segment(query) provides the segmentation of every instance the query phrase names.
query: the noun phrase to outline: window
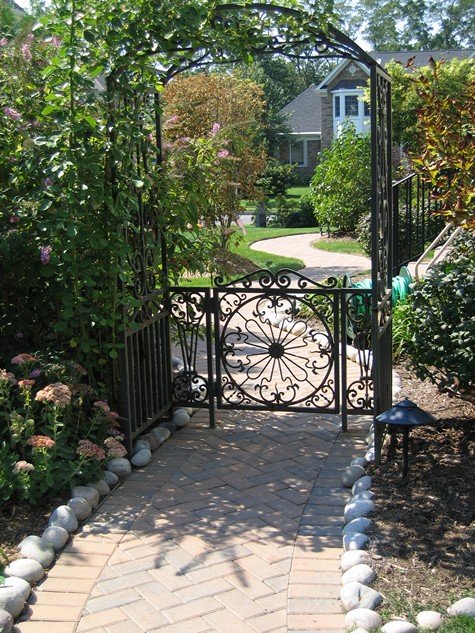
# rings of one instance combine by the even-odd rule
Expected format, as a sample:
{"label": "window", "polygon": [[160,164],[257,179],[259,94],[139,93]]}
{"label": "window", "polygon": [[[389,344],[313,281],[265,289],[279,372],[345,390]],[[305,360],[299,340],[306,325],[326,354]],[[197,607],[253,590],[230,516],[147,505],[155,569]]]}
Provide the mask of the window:
{"label": "window", "polygon": [[370,110],[369,103],[365,102],[364,103],[364,116],[370,116]]}
{"label": "window", "polygon": [[354,95],[345,95],[345,117],[358,117],[358,97]]}
{"label": "window", "polygon": [[297,141],[292,141],[290,149],[291,163],[300,165],[304,165],[304,140],[299,140]]}
{"label": "window", "polygon": [[340,109],[340,96],[335,96],[334,99],[334,115],[335,117],[339,117],[341,116]]}

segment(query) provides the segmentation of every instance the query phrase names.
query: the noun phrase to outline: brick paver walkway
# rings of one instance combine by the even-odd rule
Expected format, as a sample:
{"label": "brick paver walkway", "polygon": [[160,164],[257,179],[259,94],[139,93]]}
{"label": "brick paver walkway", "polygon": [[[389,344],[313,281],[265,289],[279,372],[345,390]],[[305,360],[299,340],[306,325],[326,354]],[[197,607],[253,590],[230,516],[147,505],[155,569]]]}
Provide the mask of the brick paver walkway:
{"label": "brick paver walkway", "polygon": [[368,419],[350,418],[350,432],[339,433],[339,416],[317,417],[309,414],[253,412],[219,413],[219,429],[209,430],[205,412],[194,415],[192,422],[161,447],[145,469],[135,471],[105,501],[87,525],[72,540],[36,592],[24,621],[16,626],[16,633],[152,633],[220,631],[224,633],[257,632],[342,633],[344,620],[339,604],[342,507],[350,495],[340,485],[340,471],[354,455],[362,455]]}

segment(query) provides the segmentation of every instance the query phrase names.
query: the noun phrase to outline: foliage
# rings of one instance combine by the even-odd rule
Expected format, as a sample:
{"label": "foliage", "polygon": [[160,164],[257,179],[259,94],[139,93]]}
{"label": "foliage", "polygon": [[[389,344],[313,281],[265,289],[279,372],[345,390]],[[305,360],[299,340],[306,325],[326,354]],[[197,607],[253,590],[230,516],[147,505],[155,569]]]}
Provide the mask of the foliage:
{"label": "foliage", "polygon": [[440,204],[437,214],[458,225],[475,228],[475,153],[474,132],[475,110],[475,64],[472,64],[472,79],[468,86],[460,86],[457,95],[447,96],[439,86],[440,64],[433,62],[430,77],[421,72],[416,73],[416,91],[423,104],[418,113],[418,127],[420,131],[420,145],[416,154],[412,156],[413,163],[424,178],[429,180],[433,188],[433,197]]}
{"label": "foliage", "polygon": [[419,377],[428,379],[443,389],[475,402],[475,234],[471,231],[465,231],[457,240],[456,244],[445,260],[431,268],[425,278],[416,285],[410,299],[411,311],[405,315],[410,320],[406,327],[412,331],[411,341],[407,341],[407,351]]}
{"label": "foliage", "polygon": [[337,3],[337,8],[355,33],[358,29],[373,50],[385,51],[400,50],[431,50],[469,48],[474,46],[475,20],[475,8],[472,0],[358,0],[354,5],[348,17],[348,9],[341,11],[341,4]]}
{"label": "foliage", "polygon": [[393,309],[393,326],[392,330],[393,340],[393,357],[397,362],[402,356],[406,355],[406,348],[408,343],[411,339],[413,334],[412,329],[412,312],[413,308],[410,300],[407,297],[406,299],[397,303]]}
{"label": "foliage", "polygon": [[454,60],[438,65],[436,81],[434,81],[432,68],[426,67],[415,70],[391,61],[386,68],[391,76],[392,82],[393,138],[395,143],[404,147],[407,152],[417,153],[420,147],[421,131],[420,122],[415,115],[424,105],[425,99],[419,92],[421,87],[420,82],[424,77],[431,81],[435,96],[442,101],[449,100],[464,100],[469,93],[471,84],[475,79],[475,62],[471,60]]}
{"label": "foliage", "polygon": [[72,362],[59,362],[53,359],[22,353],[11,359],[12,372],[0,368],[0,417],[1,421],[0,442],[0,501],[5,502],[10,500],[36,503],[45,497],[52,497],[67,491],[70,486],[96,480],[102,473],[105,459],[127,453],[121,442],[123,437],[116,429],[118,415],[110,410],[106,402],[97,399],[92,389],[82,381],[86,372],[80,365]]}
{"label": "foliage", "polygon": [[[253,198],[260,196],[255,182],[265,167],[265,153],[262,144],[262,121],[264,105],[260,88],[251,82],[226,75],[200,73],[176,78],[167,85],[164,92],[165,107],[164,114],[165,121],[164,136],[170,159],[174,161],[174,154],[187,152],[192,158],[181,172],[186,177],[186,170],[201,164],[201,178],[192,180],[202,187],[202,201],[201,220],[207,228],[221,231],[219,247],[226,248],[232,231],[231,225],[238,219],[240,212],[240,199],[244,197]],[[190,155],[189,148],[194,145]],[[188,177],[187,186],[191,185]]]}
{"label": "foliage", "polygon": [[371,213],[364,213],[359,219],[356,226],[355,232],[356,238],[358,242],[361,246],[363,250],[365,255],[371,256]]}
{"label": "foliage", "polygon": [[330,148],[322,151],[320,161],[315,170],[311,183],[311,192],[315,208],[315,213],[320,226],[333,226],[338,231],[350,232],[354,231],[358,220],[368,208],[368,201],[370,197],[371,176],[370,169],[370,139],[368,135],[358,135],[353,124],[346,124],[338,138],[334,140]]}
{"label": "foliage", "polygon": [[273,158],[268,158],[265,169],[256,181],[256,186],[262,190],[266,198],[273,197],[280,195],[285,195],[288,188],[295,184],[296,175],[291,164],[284,164]]}

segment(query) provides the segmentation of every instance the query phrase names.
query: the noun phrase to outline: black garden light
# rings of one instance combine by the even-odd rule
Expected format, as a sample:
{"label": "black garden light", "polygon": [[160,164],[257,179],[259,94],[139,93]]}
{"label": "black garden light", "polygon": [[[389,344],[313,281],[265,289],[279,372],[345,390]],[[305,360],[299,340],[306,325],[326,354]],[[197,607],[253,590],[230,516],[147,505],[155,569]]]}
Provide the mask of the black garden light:
{"label": "black garden light", "polygon": [[399,433],[403,433],[403,477],[406,477],[408,472],[408,453],[409,435],[411,430],[416,427],[429,425],[438,426],[439,424],[436,419],[407,398],[376,417],[377,425],[387,425],[391,434]]}

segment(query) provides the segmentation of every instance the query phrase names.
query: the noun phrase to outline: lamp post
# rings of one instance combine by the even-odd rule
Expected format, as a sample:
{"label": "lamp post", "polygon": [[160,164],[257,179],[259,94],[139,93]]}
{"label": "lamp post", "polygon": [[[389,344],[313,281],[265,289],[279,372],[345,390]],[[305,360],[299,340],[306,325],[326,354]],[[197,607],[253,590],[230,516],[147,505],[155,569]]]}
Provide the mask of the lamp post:
{"label": "lamp post", "polygon": [[389,427],[391,433],[395,433],[399,432],[403,434],[403,477],[407,477],[409,460],[408,453],[410,431],[415,427],[428,425],[435,426],[439,425],[436,419],[407,398],[376,417],[376,424]]}

